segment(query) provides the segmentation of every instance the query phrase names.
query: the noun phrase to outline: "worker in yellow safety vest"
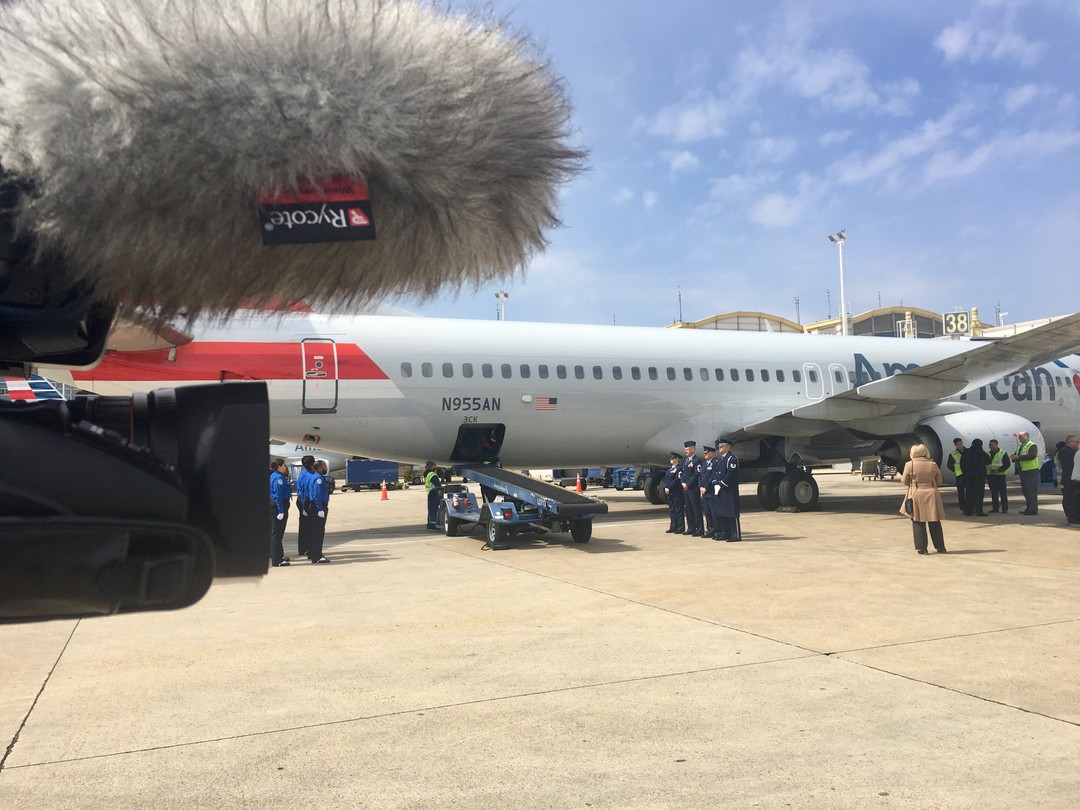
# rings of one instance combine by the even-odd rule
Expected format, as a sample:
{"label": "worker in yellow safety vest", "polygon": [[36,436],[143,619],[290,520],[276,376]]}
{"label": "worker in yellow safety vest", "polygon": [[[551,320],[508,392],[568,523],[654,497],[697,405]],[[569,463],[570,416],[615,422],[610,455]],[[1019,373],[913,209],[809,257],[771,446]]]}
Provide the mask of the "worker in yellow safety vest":
{"label": "worker in yellow safety vest", "polygon": [[964,441],[958,437],[953,440],[954,446],[954,450],[948,454],[947,467],[954,475],[958,501],[961,509],[965,509],[965,490],[963,474],[960,463],[965,449]]}
{"label": "worker in yellow safety vest", "polygon": [[1017,434],[1019,445],[1016,453],[1011,454],[1010,458],[1017,466],[1022,490],[1026,503],[1026,508],[1019,514],[1026,515],[1038,515],[1038,490],[1039,468],[1038,449],[1036,444],[1030,441],[1030,436],[1028,432],[1022,431]]}
{"label": "worker in yellow safety vest", "polygon": [[991,439],[988,444],[988,453],[990,457],[990,462],[987,467],[987,480],[992,502],[991,513],[1001,512],[1008,513],[1007,482],[1006,472],[1011,464],[1009,456],[999,445],[997,439]]}

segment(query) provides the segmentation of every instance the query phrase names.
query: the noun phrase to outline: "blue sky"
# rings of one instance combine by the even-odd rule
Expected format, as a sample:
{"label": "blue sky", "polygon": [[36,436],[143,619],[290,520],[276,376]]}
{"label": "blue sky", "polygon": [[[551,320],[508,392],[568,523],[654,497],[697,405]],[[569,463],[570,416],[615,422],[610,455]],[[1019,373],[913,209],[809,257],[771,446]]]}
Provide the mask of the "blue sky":
{"label": "blue sky", "polygon": [[939,311],[978,307],[983,321],[994,322],[998,303],[1009,323],[1080,310],[1080,2],[1073,0],[808,2],[518,0],[492,3],[494,11],[537,41],[566,85],[574,108],[575,140],[590,151],[587,171],[563,190],[560,214],[564,226],[549,233],[550,247],[521,275],[504,283],[399,305],[425,315],[494,319],[497,289],[508,291],[507,320],[663,326],[679,318],[679,288],[685,321],[733,310],[757,310],[781,315],[804,323],[839,314],[839,256],[826,235],[846,228],[845,288],[852,313],[902,303]]}

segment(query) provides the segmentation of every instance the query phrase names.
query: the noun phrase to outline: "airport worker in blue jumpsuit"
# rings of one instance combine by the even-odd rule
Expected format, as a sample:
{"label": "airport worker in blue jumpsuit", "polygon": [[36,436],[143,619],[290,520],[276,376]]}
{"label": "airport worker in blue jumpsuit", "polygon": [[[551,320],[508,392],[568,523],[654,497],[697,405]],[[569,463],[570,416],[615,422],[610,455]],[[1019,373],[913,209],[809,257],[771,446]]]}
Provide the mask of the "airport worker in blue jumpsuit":
{"label": "airport worker in blue jumpsuit", "polygon": [[703,532],[702,506],[699,487],[700,462],[696,454],[696,442],[692,440],[684,442],[685,458],[682,468],[682,485],[685,497],[686,533],[692,536],[701,536]]}
{"label": "airport worker in blue jumpsuit", "polygon": [[290,486],[286,472],[287,466],[284,460],[276,457],[271,464],[271,470],[269,478],[269,487],[271,530],[271,540],[270,553],[272,565],[276,567],[290,564],[289,558],[284,555],[283,540],[288,517],[291,495]]}
{"label": "airport worker in blue jumpsuit", "polygon": [[699,477],[699,493],[701,497],[702,508],[705,530],[702,537],[712,539],[716,534],[716,525],[714,519],[713,503],[714,497],[714,480],[719,470],[719,464],[715,457],[716,449],[707,443],[702,448],[704,459],[701,465],[701,471]]}
{"label": "airport worker in blue jumpsuit", "polygon": [[309,498],[307,491],[307,484],[308,476],[313,474],[314,457],[306,454],[301,460],[302,467],[297,476],[296,483],[296,502],[298,514],[298,557],[306,557],[308,553],[311,530],[311,521],[306,505]]}
{"label": "airport worker in blue jumpsuit", "polygon": [[665,474],[663,481],[664,490],[667,497],[670,521],[669,529],[665,533],[683,534],[685,530],[685,499],[681,479],[681,457],[679,453],[673,451],[670,455],[670,468]]}
{"label": "airport worker in blue jumpsuit", "polygon": [[714,485],[715,498],[712,504],[717,524],[717,531],[714,539],[718,541],[736,542],[741,540],[739,489],[739,461],[731,451],[731,440],[721,438],[718,442],[719,458],[719,469]]}
{"label": "airport worker in blue jumpsuit", "polygon": [[323,471],[327,468],[323,462],[315,462],[307,479],[307,491],[309,499],[310,534],[308,548],[308,559],[313,563],[324,564],[329,562],[323,553],[326,520],[329,502],[329,490]]}

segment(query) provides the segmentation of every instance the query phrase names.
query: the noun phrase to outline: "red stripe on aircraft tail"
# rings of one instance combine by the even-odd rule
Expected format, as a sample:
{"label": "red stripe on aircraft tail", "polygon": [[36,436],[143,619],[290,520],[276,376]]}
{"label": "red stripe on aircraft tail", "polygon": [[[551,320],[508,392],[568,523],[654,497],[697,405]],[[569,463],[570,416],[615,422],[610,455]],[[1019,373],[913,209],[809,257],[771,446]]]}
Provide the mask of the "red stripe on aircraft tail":
{"label": "red stripe on aircraft tail", "polygon": [[[282,380],[302,380],[304,375],[301,343],[207,342],[193,342],[176,348],[174,358],[170,360],[171,348],[136,352],[107,352],[99,365],[92,369],[71,371],[74,382],[87,381],[135,382],[140,381],[217,381],[225,379]],[[386,373],[355,344],[337,343],[337,380],[388,380]]]}

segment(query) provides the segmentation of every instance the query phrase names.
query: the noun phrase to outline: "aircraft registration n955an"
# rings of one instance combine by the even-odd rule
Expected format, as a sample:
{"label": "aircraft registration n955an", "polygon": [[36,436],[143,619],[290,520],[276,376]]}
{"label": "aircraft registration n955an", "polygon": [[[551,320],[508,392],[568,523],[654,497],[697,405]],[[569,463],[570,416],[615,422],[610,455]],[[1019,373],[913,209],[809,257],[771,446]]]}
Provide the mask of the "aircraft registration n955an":
{"label": "aircraft registration n955an", "polygon": [[[877,456],[900,467],[914,443],[926,444],[939,463],[954,437],[996,439],[1009,451],[1017,446],[1016,434],[1026,430],[1042,451],[1080,426],[1080,315],[1076,313],[997,341],[957,341],[439,319],[378,315],[339,316],[303,311],[276,313],[246,310],[225,323],[120,327],[102,361],[92,369],[43,373],[104,395],[219,380],[266,380],[271,398],[271,432],[274,437],[337,452],[414,463],[430,459],[446,464],[499,460],[507,468],[648,465],[664,468],[669,453],[687,441],[732,437],[743,469],[758,471],[758,496],[766,506],[811,507],[819,497],[811,466]],[[658,504],[664,497],[654,473],[645,495]]]}

